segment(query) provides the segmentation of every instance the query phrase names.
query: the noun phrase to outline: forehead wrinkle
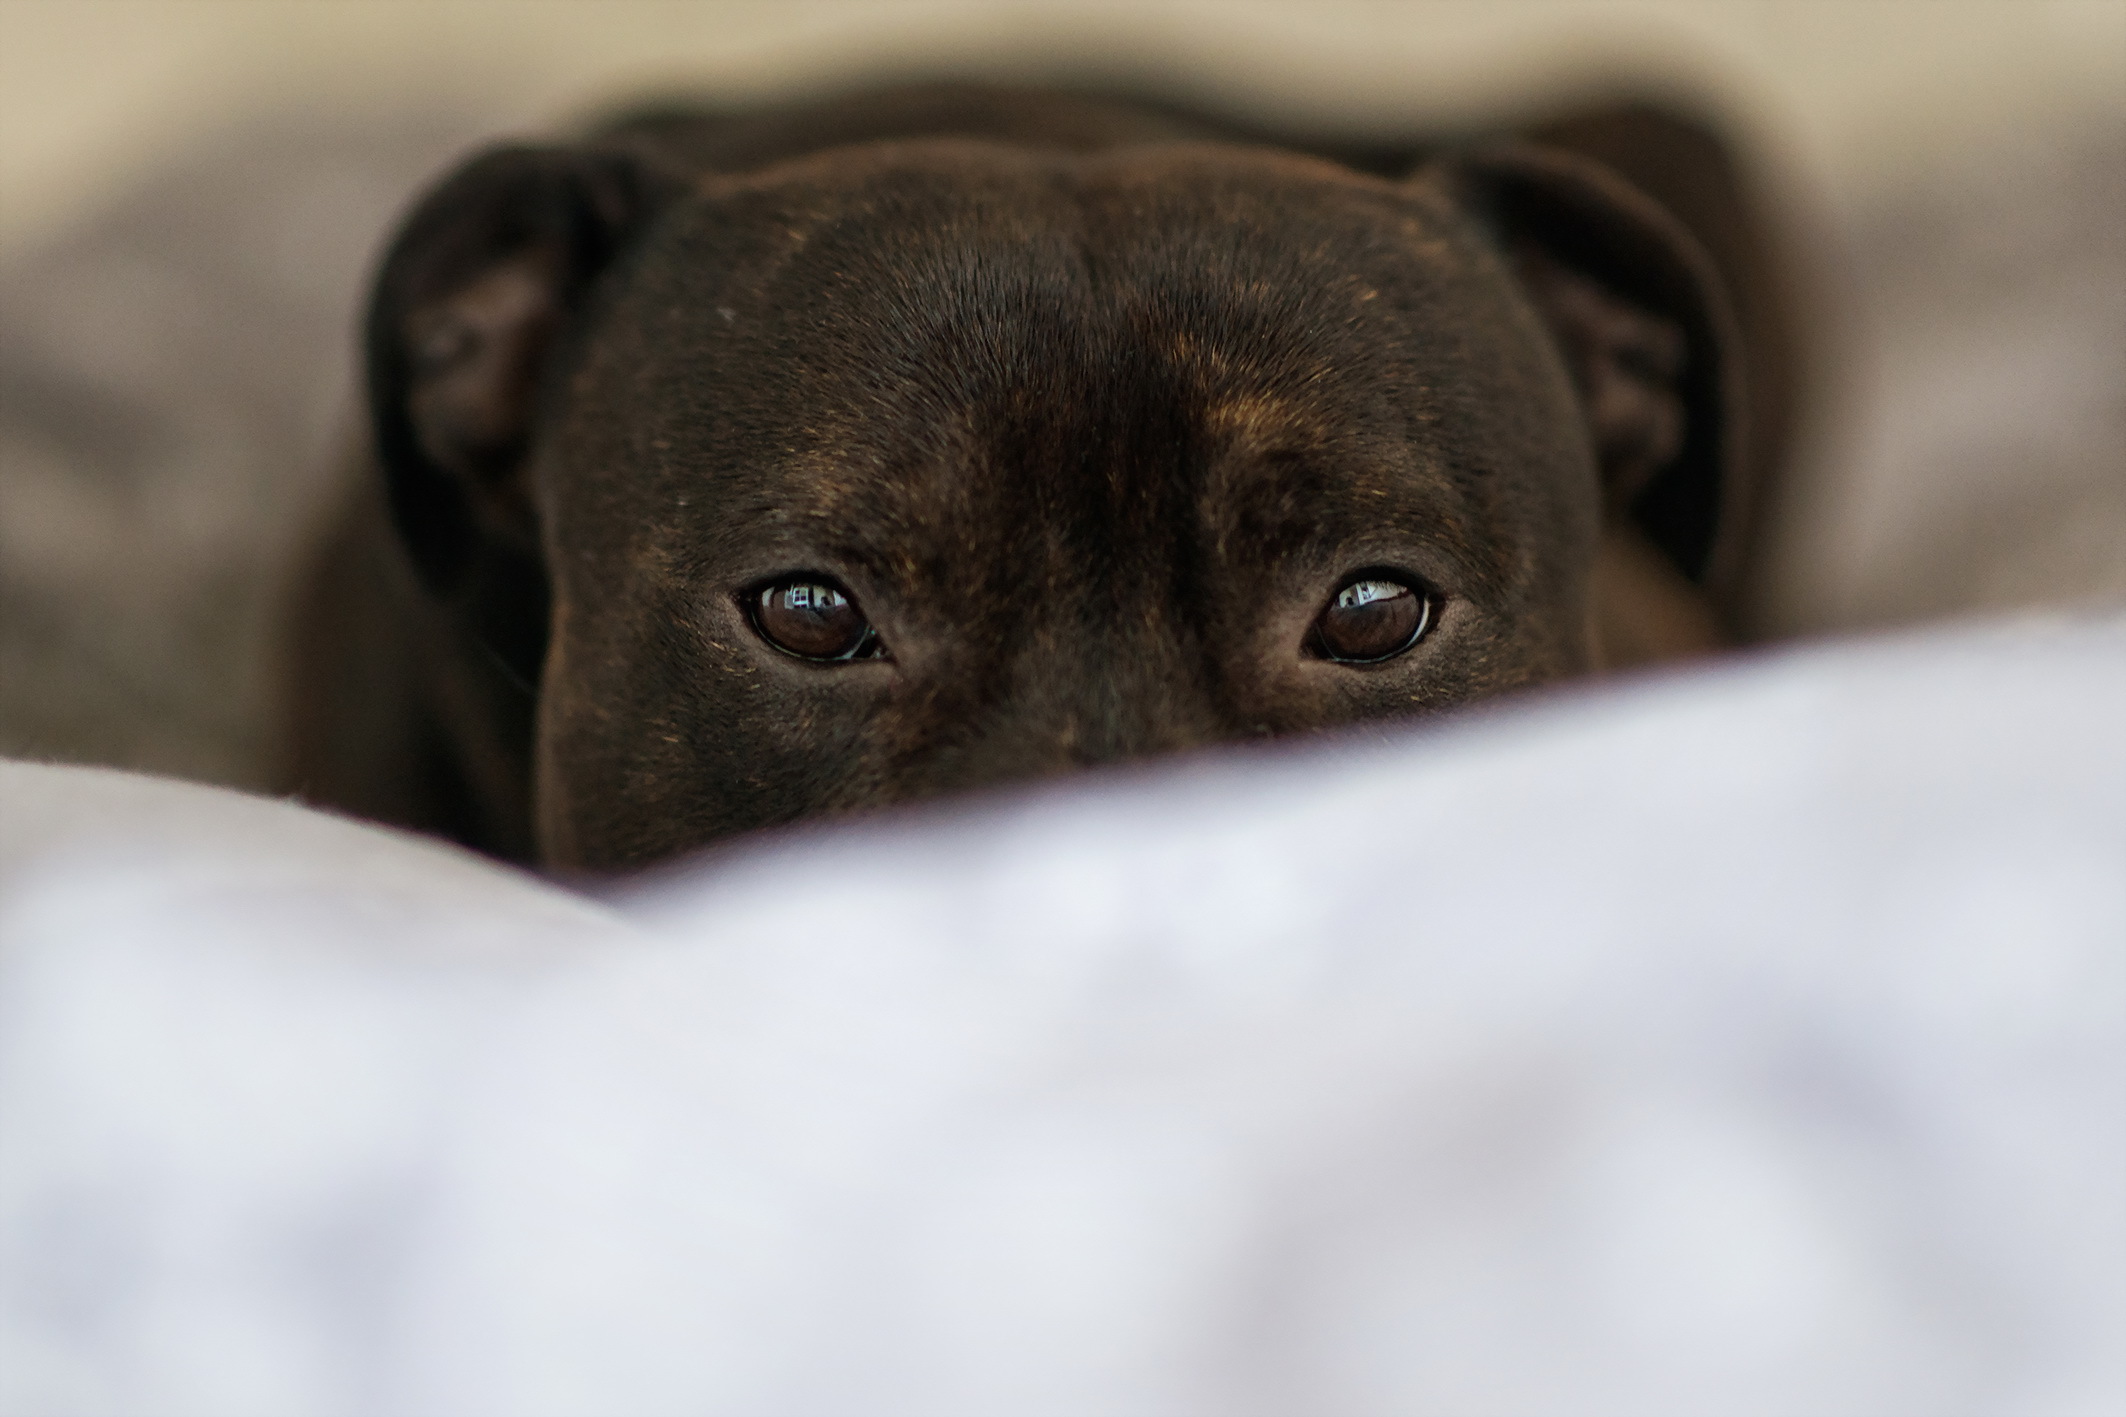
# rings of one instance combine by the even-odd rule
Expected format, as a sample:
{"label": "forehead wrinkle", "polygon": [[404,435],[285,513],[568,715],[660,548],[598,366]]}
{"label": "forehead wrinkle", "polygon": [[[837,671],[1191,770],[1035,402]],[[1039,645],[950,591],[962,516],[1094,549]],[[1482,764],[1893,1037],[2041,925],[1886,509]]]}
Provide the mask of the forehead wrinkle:
{"label": "forehead wrinkle", "polygon": [[1082,383],[1084,295],[992,267],[949,286],[951,298],[928,319],[911,321],[898,343],[905,366],[894,387],[873,389],[867,414],[887,420],[886,426],[914,433],[914,446],[884,490],[881,522],[892,537],[925,546],[924,579],[934,584],[1011,588],[1036,579],[1054,593],[1078,560],[1066,550],[1076,502],[1083,491],[1082,449],[1096,436]]}
{"label": "forehead wrinkle", "polygon": [[979,517],[975,506],[1002,491],[1026,492],[1028,479],[996,464],[995,445],[1054,397],[1035,383],[1052,376],[1058,352],[1080,343],[1068,326],[1086,303],[1082,264],[1064,221],[1039,221],[1040,211],[954,189],[947,210],[897,215],[895,193],[871,193],[814,222],[809,242],[778,264],[762,296],[769,307],[801,312],[798,336],[773,352],[784,404],[811,409],[807,426],[778,439],[768,496],[790,502],[775,519],[805,525],[814,541],[829,541],[902,586],[944,578],[948,562],[971,572],[985,549],[984,524],[1024,525],[1027,516]]}
{"label": "forehead wrinkle", "polygon": [[1438,414],[1423,406],[1430,389],[1412,378],[1381,392],[1377,356],[1360,379],[1346,373],[1348,363],[1317,343],[1302,357],[1257,362],[1257,377],[1249,378],[1204,342],[1185,337],[1172,343],[1197,370],[1197,386],[1209,389],[1199,418],[1206,451],[1200,476],[1197,523],[1217,560],[1228,564],[1237,558],[1317,560],[1345,545],[1358,555],[1385,550],[1398,538],[1409,538],[1437,551],[1474,580],[1484,574],[1475,528],[1484,511],[1475,489],[1452,476],[1426,431]]}
{"label": "forehead wrinkle", "polygon": [[950,431],[935,465],[939,476],[958,479],[958,497],[950,501],[963,571],[998,589],[1037,591],[1041,607],[1056,616],[1079,615],[1127,590],[1113,580],[1117,565],[1136,562],[1121,546],[1161,532],[1159,458],[1178,456],[1179,448],[1159,446],[1165,399],[1150,389],[1135,344],[1112,327],[1113,293],[1101,280],[1082,230],[1052,231],[1042,253],[1050,259],[1029,269],[1021,246],[944,253],[946,298],[911,324],[898,342],[910,369],[890,401],[919,408],[914,423]]}
{"label": "forehead wrinkle", "polygon": [[[804,520],[903,581],[952,561],[986,579],[1096,579],[1110,542],[1134,533],[1189,532],[1196,518],[1158,515],[1166,490],[1184,482],[1260,469],[1257,460],[1207,457],[1213,447],[1324,446],[1329,432],[1310,416],[1331,373],[1319,340],[1376,316],[1366,305],[1378,291],[1342,262],[1338,239],[1383,243],[1377,191],[1358,195],[1372,221],[1303,245],[1255,240],[1243,216],[1261,202],[1245,185],[1157,185],[1132,199],[1173,219],[1146,220],[1139,209],[1088,233],[1083,182],[1060,204],[1052,172],[1044,201],[985,203],[955,192],[955,205],[917,221],[894,220],[892,195],[867,192],[832,215],[817,211],[777,267],[781,282],[828,273],[831,296],[811,325],[838,319],[858,326],[837,359],[806,360],[801,399],[823,413],[799,437],[811,449]],[[1168,348],[1147,350],[1141,329],[1094,328],[1123,306],[1164,303]],[[908,478],[847,478],[844,464],[861,449],[877,462],[882,432],[917,443],[916,451],[889,450]],[[1153,372],[1165,378],[1180,429],[1161,446],[1140,387]],[[1407,260],[1440,261],[1437,234],[1406,210],[1397,228]],[[1020,550],[1040,552],[1016,570],[995,564],[1001,525]],[[1356,463],[1347,470],[1364,500],[1384,477]],[[1120,355],[1151,352],[1156,369],[1124,370]],[[1178,479],[1149,462],[1186,462]]]}

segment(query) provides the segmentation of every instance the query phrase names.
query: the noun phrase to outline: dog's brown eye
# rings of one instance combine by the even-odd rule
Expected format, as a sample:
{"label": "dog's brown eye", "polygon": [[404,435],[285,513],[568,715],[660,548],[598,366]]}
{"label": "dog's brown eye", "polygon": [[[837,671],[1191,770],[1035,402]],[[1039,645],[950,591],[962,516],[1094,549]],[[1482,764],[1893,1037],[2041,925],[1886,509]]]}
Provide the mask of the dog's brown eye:
{"label": "dog's brown eye", "polygon": [[751,618],[758,633],[771,644],[795,656],[814,660],[841,661],[881,657],[883,651],[876,633],[847,591],[825,579],[800,576],[777,581],[759,590],[753,598]]}
{"label": "dog's brown eye", "polygon": [[1316,621],[1315,632],[1318,648],[1324,657],[1343,662],[1363,663],[1388,659],[1413,647],[1430,628],[1433,606],[1429,593],[1400,580],[1375,576],[1351,580],[1338,591]]}

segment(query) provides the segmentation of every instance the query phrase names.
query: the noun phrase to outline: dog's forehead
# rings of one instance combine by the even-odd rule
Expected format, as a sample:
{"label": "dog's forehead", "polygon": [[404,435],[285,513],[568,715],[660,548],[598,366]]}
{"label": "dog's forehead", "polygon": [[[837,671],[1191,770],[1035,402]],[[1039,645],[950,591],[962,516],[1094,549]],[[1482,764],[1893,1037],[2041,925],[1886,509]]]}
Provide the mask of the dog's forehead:
{"label": "dog's forehead", "polygon": [[[1058,332],[1128,347],[1164,342],[1166,353],[1207,361],[1227,375],[1289,373],[1277,361],[1321,352],[1293,346],[1364,322],[1352,305],[1376,300],[1384,283],[1412,295],[1461,287],[1487,258],[1451,209],[1426,187],[1381,181],[1299,155],[1212,145],[1174,145],[1076,157],[974,143],[924,143],[846,150],[709,191],[690,214],[699,235],[735,248],[721,260],[702,251],[693,266],[702,283],[754,301],[756,321],[827,338],[830,346],[874,344],[879,352],[1040,357]],[[926,363],[915,369],[960,379],[981,367]]]}
{"label": "dog's forehead", "polygon": [[[1497,261],[1448,205],[1421,187],[1377,181],[1293,155],[1182,144],[1079,158],[973,144],[925,143],[834,152],[766,174],[709,183],[647,250],[612,322],[634,333],[614,359],[591,359],[587,377],[622,379],[641,451],[664,470],[662,494],[716,507],[719,539],[765,534],[877,563],[898,578],[969,573],[980,551],[1090,565],[1118,538],[1171,539],[1185,526],[1222,540],[1221,515],[1266,545],[1352,533],[1337,518],[1423,515],[1452,542],[1481,540],[1485,517],[1440,409],[1486,394],[1471,351],[1520,319]],[[1008,548],[975,545],[1002,525],[1018,531]],[[1413,478],[1435,494],[1413,509]]]}
{"label": "dog's forehead", "polygon": [[1146,355],[1192,365],[1217,390],[1250,394],[1319,381],[1331,356],[1384,334],[1398,303],[1421,320],[1468,301],[1471,280],[1498,282],[1496,263],[1446,203],[1422,185],[1385,182],[1296,155],[1247,148],[1180,144],[1077,157],[974,142],[923,142],[842,149],[741,179],[713,179],[673,217],[645,263],[660,355],[731,360],[808,379],[812,408],[873,397],[900,382],[911,395],[993,396],[1022,393],[1025,374],[1092,357],[1129,364]]}

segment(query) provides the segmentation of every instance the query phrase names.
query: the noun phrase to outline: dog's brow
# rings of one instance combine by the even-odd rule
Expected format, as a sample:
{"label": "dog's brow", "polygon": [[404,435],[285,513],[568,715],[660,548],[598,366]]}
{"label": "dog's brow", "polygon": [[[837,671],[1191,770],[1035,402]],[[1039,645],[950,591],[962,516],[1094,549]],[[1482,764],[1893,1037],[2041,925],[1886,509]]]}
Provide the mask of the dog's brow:
{"label": "dog's brow", "polygon": [[1213,438],[1243,448],[1261,449],[1298,440],[1317,441],[1321,431],[1316,422],[1315,412],[1300,400],[1260,390],[1220,398],[1206,408],[1203,418],[1205,432]]}

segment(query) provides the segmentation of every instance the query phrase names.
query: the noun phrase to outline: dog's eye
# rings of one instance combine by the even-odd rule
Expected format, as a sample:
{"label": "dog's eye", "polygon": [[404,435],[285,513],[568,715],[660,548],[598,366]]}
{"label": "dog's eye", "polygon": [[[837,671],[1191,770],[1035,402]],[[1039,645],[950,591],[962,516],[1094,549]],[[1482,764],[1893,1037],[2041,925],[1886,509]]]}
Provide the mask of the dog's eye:
{"label": "dog's eye", "polygon": [[883,651],[878,636],[849,593],[831,581],[816,576],[800,575],[781,579],[760,589],[751,597],[750,617],[757,632],[773,646],[797,657],[826,661],[845,661],[883,657]]}
{"label": "dog's eye", "polygon": [[1331,660],[1354,663],[1379,662],[1405,652],[1421,640],[1430,628],[1433,617],[1433,596],[1421,587],[1381,575],[1370,575],[1350,580],[1338,590],[1315,622],[1314,635],[1318,652]]}

